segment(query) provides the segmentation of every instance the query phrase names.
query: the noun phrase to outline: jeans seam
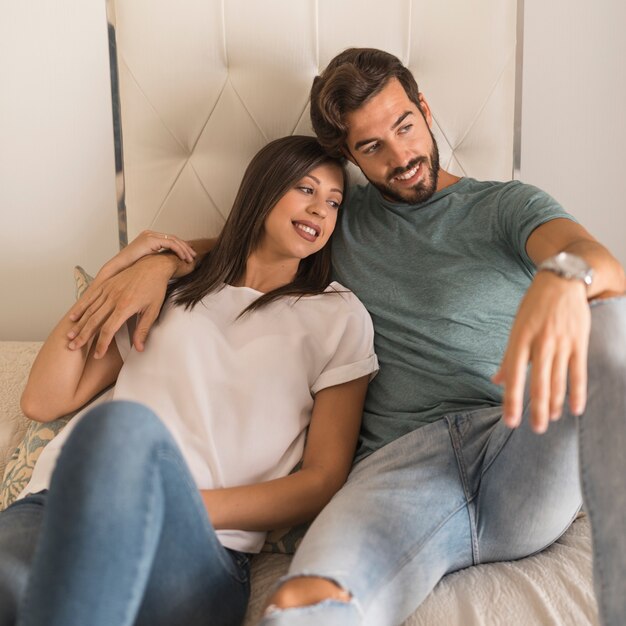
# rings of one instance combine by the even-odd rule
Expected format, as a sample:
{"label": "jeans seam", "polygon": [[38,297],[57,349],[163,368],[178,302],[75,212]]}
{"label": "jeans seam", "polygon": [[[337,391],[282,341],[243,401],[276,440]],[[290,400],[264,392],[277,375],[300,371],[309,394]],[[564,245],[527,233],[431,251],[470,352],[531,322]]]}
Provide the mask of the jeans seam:
{"label": "jeans seam", "polygon": [[[149,511],[152,511],[152,517],[154,514],[154,504],[156,500],[156,475],[152,468],[149,483],[150,490],[148,494],[148,505],[144,511],[142,528],[146,529],[150,518]],[[125,604],[126,608],[123,623],[127,623],[130,617],[129,612],[132,596],[133,598],[135,584],[130,584],[127,596],[127,600]],[[134,573],[131,577],[131,581],[135,582],[138,578],[138,574],[140,567],[139,558],[135,557]],[[160,452],[160,448],[155,448],[152,452],[150,460],[150,465],[154,468],[155,464]],[[144,540],[142,546],[145,552],[147,533],[143,532],[142,536]],[[148,572],[148,577],[154,561],[154,555],[153,553],[151,567]],[[142,552],[135,550],[135,554],[140,556]]]}
{"label": "jeans seam", "polygon": [[[510,429],[506,437],[491,459],[486,466],[482,467],[480,473],[478,487],[471,497],[471,501],[474,502],[476,527],[477,529],[480,512],[478,501],[478,494],[480,490],[480,486],[484,477],[501,453],[513,434],[514,429]],[[523,406],[522,414],[524,415],[529,401]],[[475,566],[481,563],[479,558],[475,562]],[[476,540],[478,545],[478,539],[476,533]],[[479,557],[479,552],[477,549],[477,554]],[[491,439],[491,434],[489,439]]]}
{"label": "jeans seam", "polygon": [[454,426],[450,417],[445,417],[448,426],[448,430],[457,463],[457,468],[459,472],[466,502],[465,503],[467,510],[469,520],[472,550],[472,559],[475,565],[479,562],[480,555],[476,527],[476,520],[469,503],[474,499],[469,492],[469,482],[462,454],[460,442],[454,434],[453,431]]}
{"label": "jeans seam", "polygon": [[[483,477],[487,472],[498,457],[514,432],[515,429],[510,428],[507,436],[497,451],[487,465],[481,469],[480,476],[481,482]],[[524,403],[522,407],[522,416],[526,415],[530,403],[530,399],[527,399]]]}

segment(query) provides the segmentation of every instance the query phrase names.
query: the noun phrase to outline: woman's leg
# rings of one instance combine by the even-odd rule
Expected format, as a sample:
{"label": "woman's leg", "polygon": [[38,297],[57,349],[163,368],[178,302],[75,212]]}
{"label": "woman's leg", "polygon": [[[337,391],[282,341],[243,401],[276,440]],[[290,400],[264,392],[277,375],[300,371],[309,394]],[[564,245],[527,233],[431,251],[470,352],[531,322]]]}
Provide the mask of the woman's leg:
{"label": "woman's leg", "polygon": [[14,626],[16,622],[18,605],[25,592],[29,573],[42,521],[46,494],[42,493],[29,496],[16,502],[0,514],[0,626]]}
{"label": "woman's leg", "polygon": [[20,626],[100,626],[198,624],[239,624],[244,617],[249,591],[246,568],[237,565],[228,551],[221,546],[210,523],[197,488],[173,439],[161,422],[147,407],[135,403],[118,401],[98,406],[81,420],[63,448],[51,484],[44,518],[26,595],[20,610]]}

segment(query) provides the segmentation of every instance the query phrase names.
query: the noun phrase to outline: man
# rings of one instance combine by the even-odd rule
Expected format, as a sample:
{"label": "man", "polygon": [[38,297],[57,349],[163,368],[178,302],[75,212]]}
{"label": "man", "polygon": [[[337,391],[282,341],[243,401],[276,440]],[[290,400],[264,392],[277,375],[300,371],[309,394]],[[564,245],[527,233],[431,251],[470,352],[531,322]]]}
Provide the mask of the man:
{"label": "man", "polygon": [[[342,213],[333,244],[335,277],[359,296],[372,315],[381,370],[368,391],[356,463],[346,484],[310,528],[285,578],[271,599],[263,624],[398,624],[413,611],[445,574],[477,563],[520,558],[547,547],[565,531],[582,505],[578,474],[580,450],[581,484],[593,529],[595,582],[603,624],[622,624],[626,616],[623,582],[626,574],[626,487],[622,449],[626,444],[626,299],[599,299],[625,292],[626,280],[621,265],[547,194],[519,182],[499,183],[460,179],[440,168],[430,109],[409,71],[393,56],[377,50],[350,49],[335,57],[311,89],[311,117],[320,142],[331,152],[341,153],[362,169],[370,184],[353,192]],[[102,325],[97,351],[102,354],[116,329],[131,313],[142,313],[134,341],[139,350],[161,302],[151,292],[162,294],[173,267],[169,258],[141,261],[159,268],[148,272],[135,268],[113,285],[94,287],[90,297],[75,308],[77,320],[88,307],[77,328],[76,347]]]}

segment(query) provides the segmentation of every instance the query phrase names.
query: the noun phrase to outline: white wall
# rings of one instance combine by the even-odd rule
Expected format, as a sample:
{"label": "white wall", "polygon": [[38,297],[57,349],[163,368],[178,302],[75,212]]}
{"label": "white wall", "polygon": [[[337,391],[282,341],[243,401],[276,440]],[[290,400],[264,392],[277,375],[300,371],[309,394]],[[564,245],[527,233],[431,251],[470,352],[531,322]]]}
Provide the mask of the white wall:
{"label": "white wall", "polygon": [[626,265],[626,120],[624,113],[626,98],[626,3],[621,0],[598,0],[594,2],[579,0],[525,0],[521,179],[547,190]]}
{"label": "white wall", "polygon": [[76,263],[93,272],[117,250],[117,223],[114,184],[114,166],[105,0],[57,0],[53,2],[0,0],[0,286],[2,301],[0,309],[0,340],[43,339],[73,300],[72,268]]}
{"label": "white wall", "polygon": [[[0,0],[0,249],[0,339],[42,339],[73,300],[72,267],[79,262],[93,272],[117,250],[117,228],[114,192],[112,130],[105,8],[104,0],[68,0],[15,2]],[[521,179],[547,189],[626,265],[626,183],[623,152],[626,140],[623,110],[626,99],[626,40],[623,36],[626,6],[621,0],[600,0],[593,4],[579,0],[525,0],[525,25]]]}

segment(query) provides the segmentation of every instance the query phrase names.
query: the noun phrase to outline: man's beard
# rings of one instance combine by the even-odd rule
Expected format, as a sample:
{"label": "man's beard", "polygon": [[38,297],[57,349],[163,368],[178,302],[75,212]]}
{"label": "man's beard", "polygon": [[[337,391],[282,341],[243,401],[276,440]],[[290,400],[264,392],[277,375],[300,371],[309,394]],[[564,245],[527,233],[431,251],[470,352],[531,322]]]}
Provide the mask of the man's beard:
{"label": "man's beard", "polygon": [[424,202],[430,198],[436,190],[438,180],[439,162],[439,156],[438,147],[431,130],[430,132],[433,145],[430,156],[430,165],[426,157],[420,157],[413,159],[406,167],[395,169],[390,178],[400,175],[409,171],[418,165],[423,162],[425,168],[429,168],[427,174],[414,186],[405,190],[401,193],[396,190],[390,185],[370,180],[371,184],[377,188],[383,196],[395,202],[401,203],[416,204]]}

